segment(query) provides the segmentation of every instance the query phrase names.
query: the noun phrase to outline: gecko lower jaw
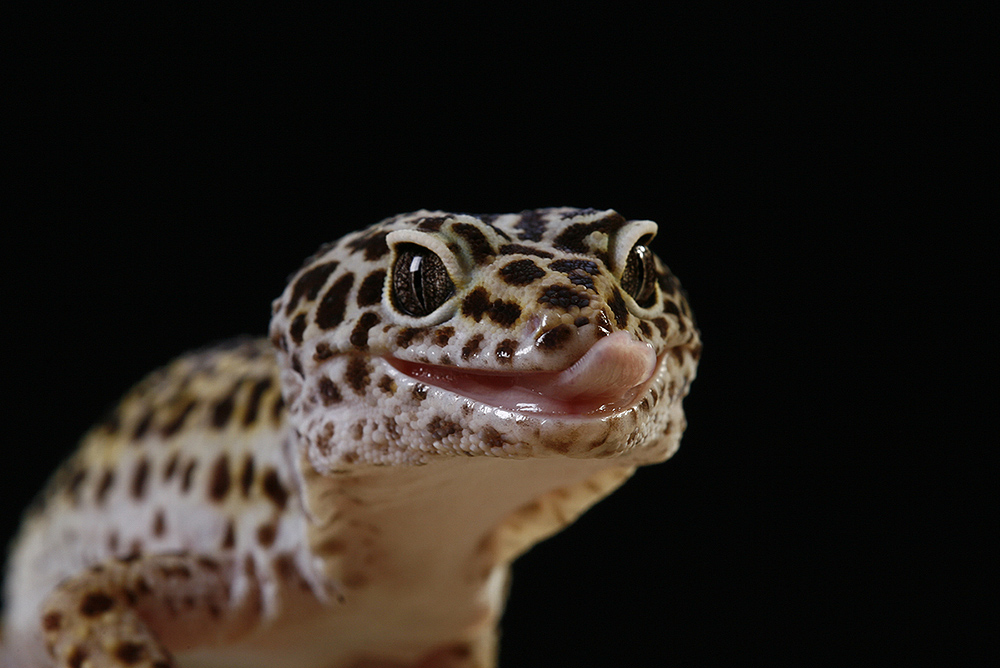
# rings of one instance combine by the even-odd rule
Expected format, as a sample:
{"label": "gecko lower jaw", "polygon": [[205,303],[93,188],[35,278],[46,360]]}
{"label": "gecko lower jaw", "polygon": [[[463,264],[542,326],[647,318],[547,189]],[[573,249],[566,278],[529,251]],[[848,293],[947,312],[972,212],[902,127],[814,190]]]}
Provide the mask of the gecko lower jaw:
{"label": "gecko lower jaw", "polygon": [[538,417],[553,416],[584,416],[603,417],[631,407],[646,392],[664,358],[657,357],[651,345],[637,341],[624,331],[600,339],[578,360],[563,370],[548,372],[506,372],[461,370],[455,367],[410,362],[387,356],[386,361],[398,371],[411,378],[494,408]]}

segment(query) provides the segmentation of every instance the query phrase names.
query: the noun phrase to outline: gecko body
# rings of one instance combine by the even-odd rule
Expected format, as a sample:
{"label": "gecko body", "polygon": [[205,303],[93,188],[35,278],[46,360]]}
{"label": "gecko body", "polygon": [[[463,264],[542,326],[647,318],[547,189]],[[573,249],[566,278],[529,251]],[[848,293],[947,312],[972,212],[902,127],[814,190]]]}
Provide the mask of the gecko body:
{"label": "gecko body", "polygon": [[481,668],[495,663],[495,629],[504,604],[510,562],[530,546],[564,527],[627,479],[637,466],[662,461],[674,453],[685,425],[682,408],[701,350],[699,335],[680,284],[648,246],[658,229],[651,221],[629,221],[615,212],[563,207],[484,217],[423,210],[390,218],[319,248],[273,303],[269,338],[237,340],[183,356],[141,382],[88,434],[27,515],[10,555],[6,578],[2,665],[10,668],[99,667]]}

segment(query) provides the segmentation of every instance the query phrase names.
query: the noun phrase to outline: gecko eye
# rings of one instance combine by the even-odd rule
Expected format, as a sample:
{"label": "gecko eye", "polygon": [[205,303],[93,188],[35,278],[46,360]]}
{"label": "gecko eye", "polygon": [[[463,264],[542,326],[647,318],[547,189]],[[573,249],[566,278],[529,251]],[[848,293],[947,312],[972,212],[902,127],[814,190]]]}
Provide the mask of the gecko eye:
{"label": "gecko eye", "polygon": [[417,244],[398,244],[397,255],[393,269],[392,284],[392,303],[402,312],[413,317],[422,317],[431,313],[444,303],[454,292],[454,285],[441,259],[433,252]]}
{"label": "gecko eye", "polygon": [[647,246],[640,242],[632,248],[627,258],[620,282],[623,289],[632,296],[640,307],[647,308],[652,306],[655,293],[655,273],[652,253]]}

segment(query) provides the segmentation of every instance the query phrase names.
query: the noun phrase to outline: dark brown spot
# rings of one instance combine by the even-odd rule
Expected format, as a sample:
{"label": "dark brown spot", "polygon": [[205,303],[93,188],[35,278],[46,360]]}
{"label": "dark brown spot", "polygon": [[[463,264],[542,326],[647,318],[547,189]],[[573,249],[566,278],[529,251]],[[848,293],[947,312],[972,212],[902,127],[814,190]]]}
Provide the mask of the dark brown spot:
{"label": "dark brown spot", "polygon": [[306,327],[307,326],[305,313],[298,313],[292,321],[289,327],[289,333],[293,341],[297,344],[301,344],[303,339],[303,334]]}
{"label": "dark brown spot", "polygon": [[386,240],[388,232],[384,231],[370,231],[363,234],[345,245],[354,252],[363,249],[365,259],[371,261],[378,259],[386,254],[389,250]]}
{"label": "dark brown spot", "polygon": [[613,291],[612,296],[608,301],[608,305],[614,315],[615,321],[619,329],[624,329],[627,323],[628,314],[627,307],[619,291],[616,287]]}
{"label": "dark brown spot", "polygon": [[324,361],[332,357],[334,353],[326,342],[320,342],[316,345],[313,357],[315,361],[320,362]]}
{"label": "dark brown spot", "polygon": [[61,628],[62,622],[62,614],[56,611],[52,611],[44,615],[42,619],[42,626],[45,631],[50,632],[57,631]]}
{"label": "dark brown spot", "polygon": [[483,315],[490,306],[491,302],[490,297],[485,288],[481,287],[477,287],[465,297],[462,303],[462,313],[467,316],[473,318],[476,322],[480,321]]}
{"label": "dark brown spot", "polygon": [[274,569],[281,579],[288,580],[295,578],[299,573],[295,565],[294,558],[288,554],[277,555],[273,562]]}
{"label": "dark brown spot", "polygon": [[300,360],[297,354],[293,354],[291,357],[291,365],[293,370],[300,376],[304,377],[304,371]]}
{"label": "dark brown spot", "polygon": [[502,267],[499,272],[502,279],[507,283],[511,285],[521,286],[528,285],[541,277],[545,276],[546,272],[535,264],[535,262],[529,259],[516,260]]}
{"label": "dark brown spot", "polygon": [[619,214],[615,213],[601,219],[590,223],[578,223],[565,228],[553,241],[554,245],[570,252],[584,253],[589,250],[584,242],[585,238],[594,232],[600,232],[606,234],[610,234],[619,229],[628,222]]}
{"label": "dark brown spot", "polygon": [[520,231],[517,236],[521,240],[536,241],[540,241],[547,227],[547,223],[537,210],[526,210],[521,213],[521,219],[513,226]]}
{"label": "dark brown spot", "polygon": [[181,490],[185,492],[189,491],[193,480],[193,476],[196,468],[197,462],[196,460],[192,459],[186,466],[183,471],[181,481]]}
{"label": "dark brown spot", "polygon": [[461,432],[462,428],[459,424],[444,419],[439,416],[435,416],[428,425],[427,430],[438,440],[442,440],[456,433]]}
{"label": "dark brown spot", "polygon": [[276,538],[276,528],[270,524],[263,524],[257,530],[257,541],[262,547],[267,548],[271,547],[274,543]]}
{"label": "dark brown spot", "polygon": [[278,393],[273,401],[271,411],[271,417],[273,422],[276,426],[280,426],[282,423],[283,413],[285,405],[283,397]]}
{"label": "dark brown spot", "polygon": [[451,218],[450,216],[429,216],[420,218],[417,223],[417,229],[424,231],[435,232],[439,231],[444,222],[445,222]]}
{"label": "dark brown spot", "polygon": [[542,250],[518,244],[507,244],[500,247],[498,251],[499,255],[504,255],[519,254],[530,255],[546,259],[554,257],[552,253]]}
{"label": "dark brown spot", "polygon": [[329,406],[342,401],[342,396],[338,388],[330,378],[323,376],[318,383],[318,390],[324,406]]}
{"label": "dark brown spot", "polygon": [[164,469],[163,476],[163,481],[169,481],[175,473],[177,469],[179,461],[179,453],[174,452],[170,457]]}
{"label": "dark brown spot", "polygon": [[151,425],[153,418],[153,412],[149,410],[137,424],[133,432],[132,439],[137,440],[141,440]]}
{"label": "dark brown spot", "polygon": [[385,283],[386,271],[381,269],[372,272],[363,280],[359,288],[357,299],[357,305],[360,307],[365,307],[377,304],[382,301],[382,295]]}
{"label": "dark brown spot", "polygon": [[378,387],[385,393],[389,395],[394,395],[397,386],[395,382],[392,378],[387,375],[383,375],[378,383]]}
{"label": "dark brown spot", "polygon": [[71,476],[67,484],[67,493],[73,500],[74,505],[80,500],[78,499],[79,491],[88,474],[87,468],[76,469]]}
{"label": "dark brown spot", "polygon": [[117,532],[113,530],[109,535],[107,541],[108,546],[108,550],[112,553],[116,553],[118,550],[119,540],[119,536]]}
{"label": "dark brown spot", "polygon": [[571,283],[596,292],[596,288],[592,277],[598,274],[600,270],[596,262],[590,260],[576,259],[564,259],[555,261],[549,264],[549,268],[567,275]]}
{"label": "dark brown spot", "polygon": [[464,361],[466,361],[480,350],[481,343],[484,337],[482,334],[476,334],[469,339],[462,348],[461,356]]}
{"label": "dark brown spot", "polygon": [[347,549],[348,545],[340,536],[333,536],[326,539],[316,547],[318,554],[335,554],[343,552]]}
{"label": "dark brown spot", "polygon": [[306,296],[309,301],[315,300],[320,290],[332,272],[336,270],[338,263],[334,261],[316,266],[302,273],[295,283],[286,308],[286,315],[290,315],[294,311],[302,297]]}
{"label": "dark brown spot", "polygon": [[488,313],[489,318],[499,325],[505,327],[510,327],[516,322],[521,313],[521,308],[516,302],[505,302],[498,299],[491,304]]}
{"label": "dark brown spot", "polygon": [[284,510],[289,496],[288,492],[281,482],[276,470],[271,469],[263,476],[262,486],[263,492],[275,505],[280,510]]}
{"label": "dark brown spot", "polygon": [[348,296],[354,281],[354,273],[347,273],[338,279],[324,295],[316,311],[315,322],[321,329],[329,329],[340,325],[343,320]]}
{"label": "dark brown spot", "polygon": [[362,440],[364,433],[365,421],[361,420],[352,425],[350,432],[353,439],[358,441]]}
{"label": "dark brown spot", "polygon": [[114,484],[115,478],[115,473],[113,469],[109,468],[104,471],[104,472],[96,490],[96,500],[97,504],[102,504],[105,500],[107,496]]}
{"label": "dark brown spot", "polygon": [[586,316],[581,316],[576,318],[574,322],[574,326],[579,327],[577,328],[583,327],[589,324],[589,320]]}
{"label": "dark brown spot", "polygon": [[152,530],[155,537],[161,537],[165,534],[166,528],[164,511],[161,509],[155,513]]}
{"label": "dark brown spot", "polygon": [[226,550],[234,548],[236,540],[235,537],[235,527],[234,520],[228,520],[221,547]]}
{"label": "dark brown spot", "polygon": [[350,340],[351,344],[360,349],[367,349],[369,330],[374,326],[380,322],[380,317],[375,313],[371,311],[367,311],[360,316],[350,336]]}
{"label": "dark brown spot", "polygon": [[141,556],[141,549],[136,548],[132,550],[131,549],[130,553],[118,559],[120,562],[125,564],[132,563],[138,560]]}
{"label": "dark brown spot", "polygon": [[273,382],[271,378],[263,378],[255,383],[251,391],[247,406],[242,421],[244,426],[249,426],[253,424],[257,417],[262,396],[271,386]]}
{"label": "dark brown spot", "polygon": [[653,320],[654,327],[655,325],[660,333],[661,337],[666,338],[668,331],[669,327],[667,319],[662,317],[659,317]]}
{"label": "dark brown spot", "polygon": [[218,561],[209,557],[201,556],[197,558],[197,565],[205,570],[215,573],[219,572],[221,570],[221,566]]}
{"label": "dark brown spot", "polygon": [[147,596],[152,593],[152,589],[144,577],[140,576],[135,581],[134,585],[136,592],[139,596]]}
{"label": "dark brown spot", "polygon": [[187,580],[191,578],[192,573],[189,567],[181,563],[179,564],[169,564],[160,566],[159,570],[164,578],[178,578]]}
{"label": "dark brown spot", "polygon": [[648,338],[652,335],[652,330],[649,324],[645,321],[639,321],[639,328],[644,337]]}
{"label": "dark brown spot", "polygon": [[237,383],[231,392],[224,398],[219,401],[213,406],[211,422],[213,427],[220,429],[224,428],[228,422],[233,412],[235,404],[235,396],[239,388],[241,383]]}
{"label": "dark brown spot", "polygon": [[146,485],[148,478],[150,466],[147,459],[143,458],[137,463],[134,471],[131,488],[131,492],[133,497],[138,500],[142,498],[145,492]]}
{"label": "dark brown spot", "polygon": [[445,347],[449,342],[455,331],[454,327],[446,326],[438,329],[433,332],[433,343],[440,347]]}
{"label": "dark brown spot", "polygon": [[514,353],[517,347],[517,341],[510,339],[505,339],[496,345],[495,354],[497,359],[500,364],[511,364],[512,362]]}
{"label": "dark brown spot", "polygon": [[591,260],[576,258],[570,258],[552,261],[548,266],[552,270],[569,275],[580,272],[593,276],[599,274],[600,270],[599,265],[595,262]]}
{"label": "dark brown spot", "polygon": [[560,349],[569,341],[572,336],[573,332],[572,328],[566,324],[561,324],[546,331],[537,338],[535,345],[539,348],[546,351],[555,351]]}
{"label": "dark brown spot", "polygon": [[420,327],[414,328],[408,327],[400,330],[396,338],[396,345],[401,348],[407,348],[414,342],[419,342],[425,337],[428,332],[427,328]]}
{"label": "dark brown spot", "polygon": [[103,592],[93,592],[86,595],[81,602],[79,610],[81,614],[87,617],[96,617],[111,609],[115,604],[114,599]]}
{"label": "dark brown spot", "polygon": [[411,395],[414,399],[418,401],[422,401],[426,399],[427,393],[427,386],[418,382],[416,385],[414,385],[411,391]]}
{"label": "dark brown spot", "polygon": [[218,458],[212,469],[209,480],[209,497],[212,501],[217,502],[223,501],[229,491],[231,480],[229,461],[227,454],[222,454]]}
{"label": "dark brown spot", "polygon": [[487,425],[479,432],[479,436],[488,447],[493,448],[503,448],[503,438],[497,430]]}
{"label": "dark brown spot", "polygon": [[477,226],[466,223],[456,223],[451,226],[452,231],[464,238],[468,245],[473,260],[479,265],[483,265],[490,261],[495,252],[483,233]]}
{"label": "dark brown spot", "polygon": [[350,387],[359,395],[363,395],[369,383],[371,369],[367,359],[360,356],[352,356],[348,362],[344,377]]}
{"label": "dark brown spot", "polygon": [[147,655],[147,651],[144,645],[134,642],[124,641],[119,644],[115,650],[115,657],[125,665],[134,665],[144,660]]}
{"label": "dark brown spot", "polygon": [[544,292],[538,300],[539,303],[546,303],[554,307],[565,309],[575,306],[581,308],[588,306],[590,302],[589,297],[579,292],[573,288],[563,285],[553,285],[545,288]]}
{"label": "dark brown spot", "polygon": [[254,479],[255,466],[253,456],[248,454],[244,459],[242,470],[240,477],[240,485],[242,494],[245,498],[249,497],[249,493]]}
{"label": "dark brown spot", "polygon": [[174,435],[180,430],[191,411],[195,408],[197,401],[192,399],[188,401],[174,419],[169,422],[161,428],[161,433],[164,438],[168,438]]}
{"label": "dark brown spot", "polygon": [[82,668],[83,664],[89,657],[89,653],[83,648],[79,646],[75,646],[68,656],[67,659],[67,666],[70,668]]}

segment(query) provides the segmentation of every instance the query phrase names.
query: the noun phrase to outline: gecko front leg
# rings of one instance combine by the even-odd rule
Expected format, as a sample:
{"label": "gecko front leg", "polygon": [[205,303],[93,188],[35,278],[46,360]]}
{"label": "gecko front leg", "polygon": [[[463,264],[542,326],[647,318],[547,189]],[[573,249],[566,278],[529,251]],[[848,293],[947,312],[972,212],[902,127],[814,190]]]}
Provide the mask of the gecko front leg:
{"label": "gecko front leg", "polygon": [[108,560],[62,582],[46,599],[40,620],[48,651],[58,668],[173,668],[172,653],[231,641],[250,630],[259,610],[259,598],[251,593],[235,607],[230,600],[233,563],[200,556],[175,554]]}

